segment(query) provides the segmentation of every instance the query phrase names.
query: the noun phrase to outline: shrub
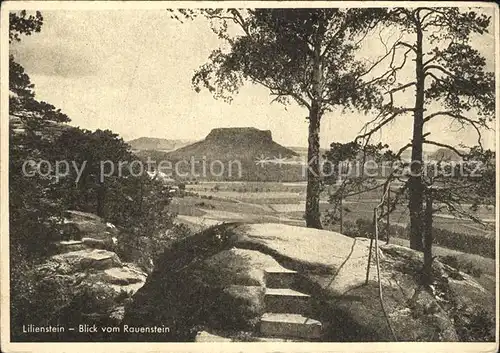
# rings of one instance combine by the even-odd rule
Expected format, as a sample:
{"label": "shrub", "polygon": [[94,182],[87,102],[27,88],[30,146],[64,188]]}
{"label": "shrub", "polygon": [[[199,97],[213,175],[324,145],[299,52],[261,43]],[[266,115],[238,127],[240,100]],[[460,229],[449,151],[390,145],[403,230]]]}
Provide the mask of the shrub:
{"label": "shrub", "polygon": [[474,265],[471,261],[469,261],[459,267],[461,270],[475,277],[480,277],[482,274],[482,270]]}
{"label": "shrub", "polygon": [[22,333],[22,325],[27,324],[31,324],[43,326],[58,320],[61,312],[69,304],[74,293],[74,289],[66,277],[62,276],[55,276],[47,277],[36,270],[37,262],[32,261],[27,259],[26,253],[14,249],[11,253],[10,284],[11,334],[14,340],[27,335]]}
{"label": "shrub", "polygon": [[445,255],[447,256],[443,256],[439,257],[439,260],[443,263],[448,265],[456,269],[466,273],[475,277],[480,277],[482,274],[482,270],[474,265],[471,261],[464,262],[460,262],[457,258],[456,256],[450,255]]}
{"label": "shrub", "polygon": [[477,306],[474,310],[466,310],[466,308],[461,308],[462,315],[461,319],[456,315],[455,324],[460,341],[471,342],[491,342],[495,341],[495,321],[491,314],[487,311]]}
{"label": "shrub", "polygon": [[145,271],[149,273],[151,272],[158,259],[166,248],[176,241],[184,238],[192,234],[191,230],[184,224],[176,224],[170,229],[164,232],[155,234],[148,236],[137,236],[133,234],[123,232],[120,237],[115,251],[121,259],[127,262],[134,262]]}
{"label": "shrub", "polygon": [[440,262],[441,262],[454,268],[457,269],[459,268],[459,263],[457,257],[452,255],[447,255],[439,258]]}

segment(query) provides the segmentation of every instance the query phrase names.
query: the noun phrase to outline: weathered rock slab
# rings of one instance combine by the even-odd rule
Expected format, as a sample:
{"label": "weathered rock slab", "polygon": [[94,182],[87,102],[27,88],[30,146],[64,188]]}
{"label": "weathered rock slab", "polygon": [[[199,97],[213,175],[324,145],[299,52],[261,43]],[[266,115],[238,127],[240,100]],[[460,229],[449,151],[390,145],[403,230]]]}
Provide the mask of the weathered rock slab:
{"label": "weathered rock slab", "polygon": [[136,271],[124,266],[125,267],[114,267],[104,270],[104,278],[108,283],[120,285],[127,285],[137,283],[144,283],[146,279],[146,275],[144,273]]}
{"label": "weathered rock slab", "polygon": [[84,250],[75,251],[54,255],[50,260],[59,263],[61,267],[59,271],[69,273],[89,269],[101,270],[123,266],[118,256],[113,252],[105,250],[91,249],[86,249]]}

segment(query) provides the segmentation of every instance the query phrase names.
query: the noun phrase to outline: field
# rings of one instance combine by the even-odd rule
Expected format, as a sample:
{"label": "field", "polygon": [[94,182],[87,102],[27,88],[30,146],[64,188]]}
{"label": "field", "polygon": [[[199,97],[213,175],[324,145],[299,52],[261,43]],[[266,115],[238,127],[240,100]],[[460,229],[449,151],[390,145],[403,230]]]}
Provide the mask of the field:
{"label": "field", "polygon": [[[259,210],[265,209],[267,214],[271,214],[275,216],[294,220],[294,223],[303,221],[306,191],[306,183],[248,182],[203,182],[203,183],[187,185],[185,189],[204,197],[210,197],[214,199],[228,201],[239,204],[247,204],[249,213],[259,212]],[[480,207],[476,213],[476,216],[488,222],[488,227],[484,227],[466,219],[458,219],[443,211],[434,215],[434,227],[457,232],[466,232],[470,234],[489,237],[495,237],[494,226],[495,210],[484,207]],[[354,222],[357,218],[372,219],[374,207],[380,202],[381,192],[377,190],[369,193],[348,198],[344,200],[344,207],[348,209],[344,214],[344,220]],[[400,206],[390,216],[390,223],[406,226],[409,221],[407,206]],[[328,195],[324,193],[319,207],[323,213],[331,207],[328,201]]]}

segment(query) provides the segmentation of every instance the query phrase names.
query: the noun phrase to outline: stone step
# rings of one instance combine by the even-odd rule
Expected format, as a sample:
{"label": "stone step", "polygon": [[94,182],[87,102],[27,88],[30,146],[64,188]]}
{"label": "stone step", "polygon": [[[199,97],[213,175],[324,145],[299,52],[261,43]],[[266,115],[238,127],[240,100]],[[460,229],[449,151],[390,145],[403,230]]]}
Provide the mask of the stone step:
{"label": "stone step", "polygon": [[261,317],[260,328],[260,333],[265,336],[298,338],[309,339],[316,339],[320,338],[322,325],[319,321],[305,317],[301,315],[297,314],[271,313],[266,313]]}
{"label": "stone step", "polygon": [[204,343],[209,342],[229,342],[233,341],[229,338],[227,338],[213,334],[210,333],[206,331],[202,331],[198,332],[195,338],[195,342],[200,342]]}
{"label": "stone step", "polygon": [[58,253],[69,252],[83,250],[87,248],[83,241],[79,240],[68,240],[66,241],[62,241],[56,242],[56,246],[58,251]]}
{"label": "stone step", "polygon": [[68,240],[64,241],[59,241],[59,244],[65,246],[63,245],[67,246],[74,245],[83,244],[83,241],[81,240]]}
{"label": "stone step", "polygon": [[288,288],[293,287],[293,283],[295,279],[296,271],[291,270],[281,267],[275,268],[269,268],[265,270],[265,279],[266,287],[271,288]]}
{"label": "stone step", "polygon": [[285,313],[304,314],[308,312],[310,303],[309,300],[310,296],[306,294],[286,288],[266,288],[264,299],[265,309],[266,312],[277,313]]}

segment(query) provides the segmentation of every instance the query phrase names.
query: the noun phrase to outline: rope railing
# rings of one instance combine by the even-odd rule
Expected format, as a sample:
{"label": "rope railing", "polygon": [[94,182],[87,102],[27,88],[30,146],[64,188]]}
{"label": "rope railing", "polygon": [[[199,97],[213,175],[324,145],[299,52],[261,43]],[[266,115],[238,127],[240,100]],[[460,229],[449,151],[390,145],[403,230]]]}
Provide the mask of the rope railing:
{"label": "rope railing", "polygon": [[385,188],[381,201],[374,209],[373,221],[374,223],[374,237],[372,234],[370,241],[369,253],[368,260],[365,284],[368,284],[373,246],[375,244],[375,258],[377,273],[378,290],[378,294],[382,310],[384,314],[387,323],[393,337],[394,341],[397,341],[397,337],[388,315],[383,298],[383,293],[381,280],[380,275],[380,266],[378,238],[379,238],[378,221],[378,212],[379,208],[383,206],[390,189],[390,183],[388,183]]}

